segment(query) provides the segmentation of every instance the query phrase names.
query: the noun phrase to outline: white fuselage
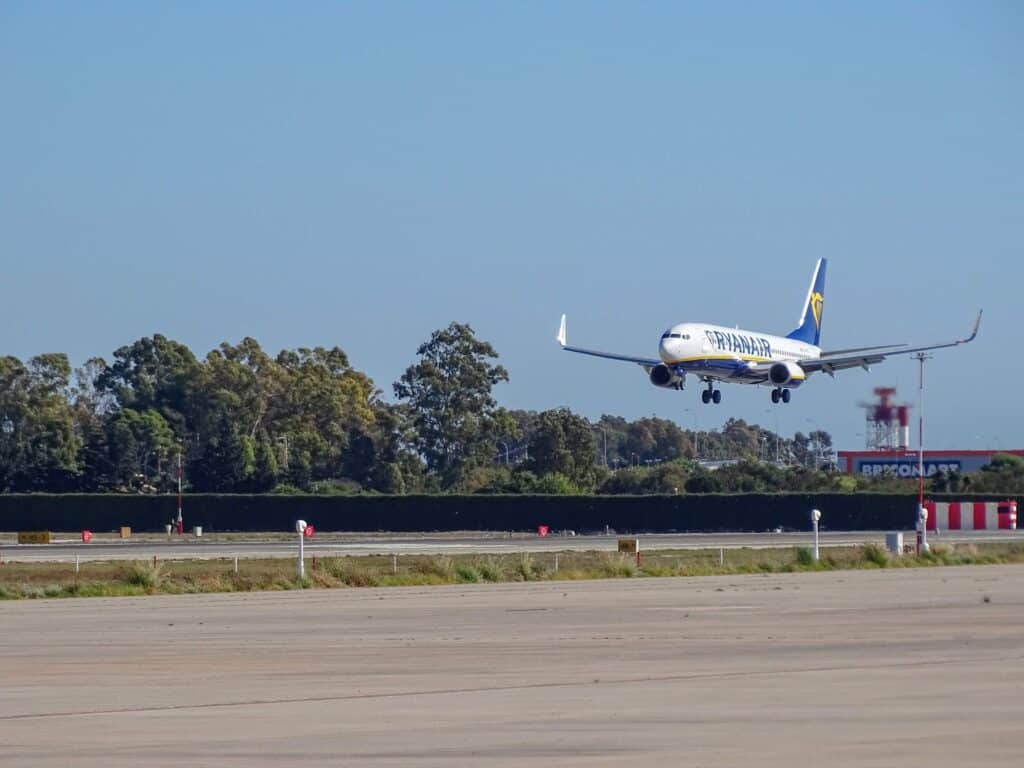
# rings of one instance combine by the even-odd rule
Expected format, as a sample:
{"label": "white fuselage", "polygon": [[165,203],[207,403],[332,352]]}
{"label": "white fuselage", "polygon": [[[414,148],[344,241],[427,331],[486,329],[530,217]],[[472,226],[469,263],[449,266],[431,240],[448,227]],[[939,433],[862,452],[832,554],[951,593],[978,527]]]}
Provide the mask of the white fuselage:
{"label": "white fuselage", "polygon": [[700,323],[683,323],[671,327],[662,335],[658,354],[665,364],[676,371],[692,373],[702,377],[754,384],[766,383],[771,366],[776,363],[819,358],[820,347],[791,339],[763,333]]}

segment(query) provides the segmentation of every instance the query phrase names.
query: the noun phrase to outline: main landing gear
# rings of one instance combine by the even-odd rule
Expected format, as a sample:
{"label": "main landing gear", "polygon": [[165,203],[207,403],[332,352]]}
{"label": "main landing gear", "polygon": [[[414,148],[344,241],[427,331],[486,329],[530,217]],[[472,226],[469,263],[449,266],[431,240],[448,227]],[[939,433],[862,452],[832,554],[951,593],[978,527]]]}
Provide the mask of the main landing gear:
{"label": "main landing gear", "polygon": [[788,389],[783,389],[777,388],[772,391],[771,396],[772,402],[776,404],[780,402],[780,400],[784,403],[789,403],[791,399],[791,391]]}
{"label": "main landing gear", "polygon": [[720,390],[714,388],[713,382],[709,381],[707,383],[707,387],[701,394],[702,403],[707,404],[711,402],[715,404],[719,404],[723,398]]}

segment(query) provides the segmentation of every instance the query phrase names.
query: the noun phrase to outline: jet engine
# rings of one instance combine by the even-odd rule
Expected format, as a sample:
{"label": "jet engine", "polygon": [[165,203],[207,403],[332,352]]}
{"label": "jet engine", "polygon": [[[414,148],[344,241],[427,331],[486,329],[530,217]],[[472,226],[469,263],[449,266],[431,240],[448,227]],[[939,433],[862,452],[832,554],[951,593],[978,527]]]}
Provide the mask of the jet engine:
{"label": "jet engine", "polygon": [[658,387],[675,389],[680,390],[684,388],[684,377],[679,375],[665,364],[658,364],[650,369],[649,377],[652,384]]}
{"label": "jet engine", "polygon": [[803,383],[806,377],[804,370],[797,364],[792,362],[777,362],[772,365],[769,371],[769,377],[771,382],[777,386],[794,387],[798,386]]}

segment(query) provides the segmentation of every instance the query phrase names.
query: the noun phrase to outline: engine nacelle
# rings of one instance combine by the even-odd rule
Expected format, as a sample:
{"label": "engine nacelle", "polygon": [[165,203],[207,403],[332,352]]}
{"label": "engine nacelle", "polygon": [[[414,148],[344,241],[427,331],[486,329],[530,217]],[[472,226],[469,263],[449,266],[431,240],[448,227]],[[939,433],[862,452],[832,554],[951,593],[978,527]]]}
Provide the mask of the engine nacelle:
{"label": "engine nacelle", "polygon": [[677,389],[681,390],[684,386],[684,377],[679,375],[665,364],[659,364],[652,367],[650,371],[649,376],[651,383],[657,387]]}
{"label": "engine nacelle", "polygon": [[771,382],[777,386],[796,387],[803,383],[806,378],[806,373],[798,364],[791,362],[777,362],[772,365],[769,371],[769,377]]}

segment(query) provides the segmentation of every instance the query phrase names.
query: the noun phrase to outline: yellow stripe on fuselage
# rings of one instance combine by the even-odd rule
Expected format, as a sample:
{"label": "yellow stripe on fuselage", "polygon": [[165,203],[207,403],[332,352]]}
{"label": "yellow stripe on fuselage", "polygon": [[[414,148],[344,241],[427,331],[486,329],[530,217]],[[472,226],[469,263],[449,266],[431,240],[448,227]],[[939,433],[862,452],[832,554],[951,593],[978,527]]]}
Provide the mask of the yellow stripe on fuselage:
{"label": "yellow stripe on fuselage", "polygon": [[670,361],[666,361],[666,364],[671,365],[679,363],[709,360],[741,360],[749,362],[775,362],[770,358],[766,358],[740,354],[723,354],[721,355],[703,355],[677,359]]}

